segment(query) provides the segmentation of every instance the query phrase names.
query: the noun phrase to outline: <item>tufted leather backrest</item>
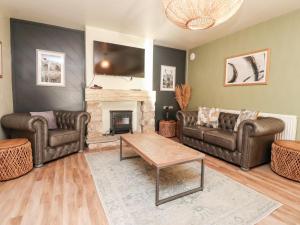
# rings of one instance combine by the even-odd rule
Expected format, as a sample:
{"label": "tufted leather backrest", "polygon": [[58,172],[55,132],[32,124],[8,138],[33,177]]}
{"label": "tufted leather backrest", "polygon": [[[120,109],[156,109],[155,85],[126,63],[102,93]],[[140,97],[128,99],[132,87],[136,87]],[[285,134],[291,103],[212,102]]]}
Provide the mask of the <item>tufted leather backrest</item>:
{"label": "tufted leather backrest", "polygon": [[185,126],[195,126],[197,122],[197,120],[198,112],[196,111],[189,111],[185,112]]}
{"label": "tufted leather backrest", "polygon": [[233,132],[237,119],[239,115],[238,114],[234,114],[230,113],[221,112],[219,116],[219,128],[228,131]]}
{"label": "tufted leather backrest", "polygon": [[72,130],[76,129],[76,117],[77,115],[73,113],[69,112],[61,111],[55,111],[55,113],[57,125],[59,129]]}

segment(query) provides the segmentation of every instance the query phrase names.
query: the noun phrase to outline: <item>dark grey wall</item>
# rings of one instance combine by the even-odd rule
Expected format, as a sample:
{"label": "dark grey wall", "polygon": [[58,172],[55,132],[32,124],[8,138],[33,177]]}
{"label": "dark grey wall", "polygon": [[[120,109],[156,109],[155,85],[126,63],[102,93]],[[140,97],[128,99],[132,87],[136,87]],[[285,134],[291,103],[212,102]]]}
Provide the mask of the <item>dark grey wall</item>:
{"label": "dark grey wall", "polygon": [[[14,112],[20,112],[54,110],[82,110],[84,98],[83,93],[83,89],[85,81],[85,47],[84,32],[59,27],[19,20],[11,19],[11,34],[12,54],[13,86]],[[66,87],[49,87],[36,85],[36,49],[63,52],[65,53],[65,63]]]}
{"label": "dark grey wall", "polygon": [[186,51],[170,48],[159,46],[154,46],[154,50],[153,55],[154,59],[153,64],[153,88],[156,92],[156,109],[155,113],[156,121],[156,129],[158,129],[158,121],[164,118],[164,113],[163,106],[173,106],[174,108],[170,115],[171,120],[176,118],[176,112],[180,109],[175,99],[175,92],[167,91],[160,91],[160,81],[161,65],[174,66],[176,67],[176,84],[181,84],[185,83],[185,77],[186,55]]}

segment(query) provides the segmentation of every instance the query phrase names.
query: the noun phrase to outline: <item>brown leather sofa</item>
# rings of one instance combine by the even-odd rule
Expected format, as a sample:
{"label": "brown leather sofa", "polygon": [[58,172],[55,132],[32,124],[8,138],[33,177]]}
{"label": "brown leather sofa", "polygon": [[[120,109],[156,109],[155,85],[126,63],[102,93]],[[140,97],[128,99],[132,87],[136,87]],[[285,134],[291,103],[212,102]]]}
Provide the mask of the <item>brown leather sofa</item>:
{"label": "brown leather sofa", "polygon": [[87,112],[54,111],[58,128],[59,129],[52,130],[48,130],[48,122],[44,117],[38,116],[32,116],[28,113],[15,113],[3,116],[1,119],[1,123],[9,137],[10,138],[17,138],[21,137],[29,139],[32,145],[34,167],[41,167],[45,163],[64,156],[84,149],[85,137],[85,132],[86,126],[90,120],[90,116]]}
{"label": "brown leather sofa", "polygon": [[233,131],[239,114],[236,114],[221,112],[219,116],[219,128],[211,128],[196,125],[198,112],[196,111],[179,111],[177,114],[180,130],[180,141],[184,144],[206,153],[217,157],[229,162],[240,166],[244,170],[248,170],[253,167],[266,163],[270,161],[270,154],[272,142],[274,141],[275,134],[282,132],[284,129],[284,124],[282,120],[269,117],[260,117],[256,120],[246,120],[239,125],[237,133]]}

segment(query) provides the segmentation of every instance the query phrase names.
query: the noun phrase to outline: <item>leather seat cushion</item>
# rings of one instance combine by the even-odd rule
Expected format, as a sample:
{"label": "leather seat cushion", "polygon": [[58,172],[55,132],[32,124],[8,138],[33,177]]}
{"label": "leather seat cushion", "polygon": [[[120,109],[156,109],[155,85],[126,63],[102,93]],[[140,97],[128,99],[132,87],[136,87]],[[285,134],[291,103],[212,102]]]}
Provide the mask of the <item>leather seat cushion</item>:
{"label": "leather seat cushion", "polygon": [[224,148],[228,150],[235,151],[237,146],[237,137],[236,133],[226,131],[219,129],[220,130],[209,131],[204,133],[204,141],[210,144],[216,145]]}
{"label": "leather seat cushion", "polygon": [[211,128],[210,128],[202,126],[191,126],[189,127],[184,127],[183,130],[183,135],[194,138],[198,139],[203,140],[203,136],[206,131],[212,131],[217,129]]}
{"label": "leather seat cushion", "polygon": [[54,130],[49,130],[48,133],[49,137],[48,135],[49,144],[51,147],[55,147],[61,145],[81,140],[80,139],[80,132],[75,130],[69,130],[58,129]]}

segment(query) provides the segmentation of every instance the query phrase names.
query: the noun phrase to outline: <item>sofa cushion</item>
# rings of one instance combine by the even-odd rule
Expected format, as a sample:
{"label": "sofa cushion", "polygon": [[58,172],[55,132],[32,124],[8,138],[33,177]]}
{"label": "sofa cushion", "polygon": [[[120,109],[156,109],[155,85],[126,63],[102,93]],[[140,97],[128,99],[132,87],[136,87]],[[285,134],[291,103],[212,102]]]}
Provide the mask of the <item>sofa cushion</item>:
{"label": "sofa cushion", "polygon": [[184,127],[183,130],[183,135],[194,138],[198,139],[203,140],[203,138],[204,132],[209,131],[215,130],[214,128],[210,128],[202,126],[192,126],[188,127]]}
{"label": "sofa cushion", "polygon": [[198,110],[198,116],[197,125],[209,127],[218,128],[218,124],[219,120],[220,109],[216,108],[199,107]]}
{"label": "sofa cushion", "polygon": [[232,151],[235,151],[236,149],[236,133],[226,131],[219,129],[217,130],[204,132],[204,141],[210,144],[216,145]]}
{"label": "sofa cushion", "polygon": [[80,139],[80,132],[75,130],[69,130],[57,129],[55,130],[49,130],[48,135],[49,140],[49,144],[51,147],[55,147],[61,145],[81,140]]}

